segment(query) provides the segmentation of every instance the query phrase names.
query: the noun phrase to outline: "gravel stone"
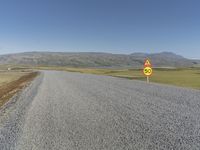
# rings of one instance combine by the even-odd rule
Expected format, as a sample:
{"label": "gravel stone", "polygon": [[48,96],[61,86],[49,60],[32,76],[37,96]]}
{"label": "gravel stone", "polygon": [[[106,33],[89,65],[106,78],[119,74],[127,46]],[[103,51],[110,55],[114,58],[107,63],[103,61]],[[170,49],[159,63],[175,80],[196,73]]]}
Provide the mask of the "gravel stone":
{"label": "gravel stone", "polygon": [[13,98],[0,112],[0,150],[7,150],[14,149],[23,150],[99,150],[180,150],[196,150],[200,149],[200,91],[190,89],[152,83],[148,84],[144,82],[111,77],[85,74],[56,71],[42,71],[41,75],[29,86]]}

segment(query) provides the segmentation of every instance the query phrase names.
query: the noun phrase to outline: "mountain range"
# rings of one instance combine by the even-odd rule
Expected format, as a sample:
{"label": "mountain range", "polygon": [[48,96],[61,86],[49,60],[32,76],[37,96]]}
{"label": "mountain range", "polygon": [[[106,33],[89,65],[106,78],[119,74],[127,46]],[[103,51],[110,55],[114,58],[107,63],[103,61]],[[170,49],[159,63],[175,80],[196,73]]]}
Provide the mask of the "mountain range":
{"label": "mountain range", "polygon": [[200,64],[200,60],[194,60],[188,59],[176,54],[170,52],[154,53],[149,54],[143,53],[121,54],[104,53],[92,52],[75,52],[77,53],[71,52],[23,52],[25,53],[10,54],[4,55],[0,55],[0,64],[16,64],[20,65],[43,66],[58,66],[81,67],[128,67],[139,67],[143,66],[144,60],[148,57],[151,61],[153,66],[156,67],[192,67],[195,65]]}

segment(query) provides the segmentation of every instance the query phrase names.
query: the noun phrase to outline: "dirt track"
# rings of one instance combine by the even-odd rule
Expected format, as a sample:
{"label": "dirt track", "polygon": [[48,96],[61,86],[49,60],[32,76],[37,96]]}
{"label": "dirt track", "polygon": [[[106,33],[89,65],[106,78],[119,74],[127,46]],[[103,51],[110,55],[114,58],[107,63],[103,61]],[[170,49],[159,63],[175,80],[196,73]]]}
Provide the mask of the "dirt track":
{"label": "dirt track", "polygon": [[147,84],[143,82],[110,77],[84,74],[52,71],[45,71],[27,88],[1,110],[0,123],[0,149],[39,150],[54,150],[79,149],[83,150],[106,149],[136,149],[140,150],[171,149],[200,149],[200,92],[196,90],[191,90],[187,89],[155,84]]}

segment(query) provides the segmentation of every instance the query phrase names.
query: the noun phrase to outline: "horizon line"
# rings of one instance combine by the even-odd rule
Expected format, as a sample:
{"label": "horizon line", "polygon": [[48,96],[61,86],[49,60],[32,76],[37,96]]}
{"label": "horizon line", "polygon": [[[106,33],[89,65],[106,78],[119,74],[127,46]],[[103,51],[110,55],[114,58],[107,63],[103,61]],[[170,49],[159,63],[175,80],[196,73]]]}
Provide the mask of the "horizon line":
{"label": "horizon line", "polygon": [[169,53],[170,53],[181,56],[187,59],[192,59],[196,60],[194,59],[200,60],[200,58],[191,58],[184,56],[180,54],[174,53],[176,52],[168,51],[152,52],[141,52],[137,51],[130,53],[122,53],[114,52],[98,51],[74,51],[76,52],[70,51],[59,51],[43,50],[34,50],[32,51],[26,51],[12,52],[4,53],[0,53],[0,56],[5,55],[15,54],[30,53],[46,53],[44,52],[49,53],[103,53],[107,54],[120,55],[124,55],[139,54],[145,54],[149,55],[154,54]]}

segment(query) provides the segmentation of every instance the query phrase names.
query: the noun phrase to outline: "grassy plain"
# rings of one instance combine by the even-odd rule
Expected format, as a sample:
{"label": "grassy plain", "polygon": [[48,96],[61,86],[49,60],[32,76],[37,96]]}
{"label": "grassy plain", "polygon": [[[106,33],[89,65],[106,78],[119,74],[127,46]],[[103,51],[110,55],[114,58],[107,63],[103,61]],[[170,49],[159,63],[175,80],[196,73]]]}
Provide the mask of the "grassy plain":
{"label": "grassy plain", "polygon": [[22,88],[24,87],[26,83],[33,79],[37,74],[36,72],[32,72],[29,70],[16,69],[9,71],[8,72],[7,67],[3,66],[0,66],[0,107],[4,104],[17,92]]}
{"label": "grassy plain", "polygon": [[[174,69],[170,69],[158,68],[153,70],[153,74],[150,78],[150,80],[151,82],[167,84],[179,86],[183,87],[187,87],[196,89],[200,89],[200,68],[190,68]],[[117,77],[132,79],[139,80],[146,80],[146,78],[142,73],[142,69],[106,69],[86,68],[77,68],[59,67],[38,67],[38,69],[51,70],[58,70],[76,72],[85,73],[101,75],[107,75]]]}
{"label": "grassy plain", "polygon": [[0,86],[2,86],[7,84],[18,79],[23,76],[27,74],[28,73],[22,72],[11,72],[3,71],[1,72],[0,73]]}

